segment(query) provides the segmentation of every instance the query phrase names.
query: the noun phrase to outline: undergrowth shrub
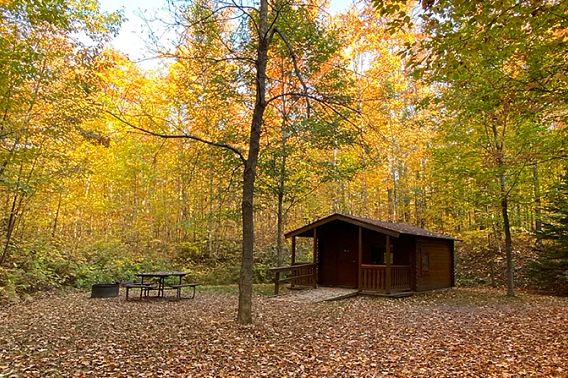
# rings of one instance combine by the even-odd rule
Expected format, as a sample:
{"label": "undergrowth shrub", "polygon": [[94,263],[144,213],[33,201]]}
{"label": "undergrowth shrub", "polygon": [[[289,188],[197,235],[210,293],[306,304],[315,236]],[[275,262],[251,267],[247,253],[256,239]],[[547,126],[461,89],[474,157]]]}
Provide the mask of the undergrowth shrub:
{"label": "undergrowth shrub", "polygon": [[135,280],[135,273],[142,271],[161,270],[172,270],[180,266],[173,263],[167,254],[158,249],[151,248],[135,249],[117,240],[100,240],[85,244],[83,248],[76,248],[71,245],[67,245],[56,240],[38,238],[27,243],[22,243],[12,248],[9,262],[6,266],[0,267],[0,299],[16,298],[24,294],[67,287],[86,288],[95,283],[125,281]]}

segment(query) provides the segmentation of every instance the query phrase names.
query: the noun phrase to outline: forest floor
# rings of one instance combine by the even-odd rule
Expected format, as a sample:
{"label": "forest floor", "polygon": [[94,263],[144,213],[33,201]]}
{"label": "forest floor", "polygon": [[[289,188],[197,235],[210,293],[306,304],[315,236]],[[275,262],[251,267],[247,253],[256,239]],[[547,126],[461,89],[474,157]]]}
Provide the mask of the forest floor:
{"label": "forest floor", "polygon": [[254,302],[254,325],[242,326],[235,323],[237,295],[211,291],[199,291],[195,299],[178,301],[124,301],[124,297],[104,299],[89,299],[89,293],[81,292],[50,296],[0,309],[0,376],[33,377],[61,376],[128,377],[180,376],[241,377],[368,377],[391,376],[399,377],[488,376],[568,376],[568,299],[524,294],[512,299],[505,297],[501,291],[482,289],[453,289],[401,299],[357,297],[339,301],[314,304],[297,304],[273,300],[258,294]]}

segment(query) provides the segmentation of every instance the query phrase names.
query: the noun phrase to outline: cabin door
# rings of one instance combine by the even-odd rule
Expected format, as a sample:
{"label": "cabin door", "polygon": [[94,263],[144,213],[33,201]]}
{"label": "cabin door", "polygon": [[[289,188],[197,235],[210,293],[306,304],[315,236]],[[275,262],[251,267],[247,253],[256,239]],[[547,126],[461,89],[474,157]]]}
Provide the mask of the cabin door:
{"label": "cabin door", "polygon": [[341,224],[342,225],[331,225],[322,229],[321,235],[318,239],[318,270],[318,284],[325,286],[337,286],[353,288],[357,288],[358,276],[358,269],[357,228],[353,226]]}
{"label": "cabin door", "polygon": [[355,288],[357,287],[358,269],[358,252],[356,246],[351,243],[340,243],[336,251],[337,256],[336,285],[346,287]]}
{"label": "cabin door", "polygon": [[353,225],[340,222],[334,223],[318,228],[318,284],[325,286],[335,286],[353,288],[358,288],[358,228]]}

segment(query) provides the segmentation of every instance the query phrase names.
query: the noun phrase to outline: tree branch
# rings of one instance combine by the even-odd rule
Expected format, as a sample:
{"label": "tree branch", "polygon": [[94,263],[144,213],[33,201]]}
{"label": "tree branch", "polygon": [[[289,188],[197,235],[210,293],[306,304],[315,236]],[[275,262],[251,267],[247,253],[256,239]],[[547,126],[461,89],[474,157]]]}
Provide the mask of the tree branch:
{"label": "tree branch", "polygon": [[168,134],[160,133],[145,129],[141,127],[137,126],[126,120],[120,116],[108,111],[105,112],[122,123],[132,128],[145,134],[161,138],[168,139],[188,139],[200,142],[208,145],[226,149],[232,152],[237,155],[237,156],[243,164],[247,161],[241,151],[234,147],[228,144],[221,142],[216,142],[207,140],[195,135],[186,133],[180,134]]}
{"label": "tree branch", "polygon": [[301,84],[303,90],[305,94],[306,106],[307,117],[309,118],[311,113],[311,107],[308,95],[309,88],[303,78],[300,70],[298,64],[298,60],[296,55],[291,45],[285,35],[276,27],[273,28],[274,32],[279,35],[282,40],[286,46],[293,64],[295,76],[297,77]]}

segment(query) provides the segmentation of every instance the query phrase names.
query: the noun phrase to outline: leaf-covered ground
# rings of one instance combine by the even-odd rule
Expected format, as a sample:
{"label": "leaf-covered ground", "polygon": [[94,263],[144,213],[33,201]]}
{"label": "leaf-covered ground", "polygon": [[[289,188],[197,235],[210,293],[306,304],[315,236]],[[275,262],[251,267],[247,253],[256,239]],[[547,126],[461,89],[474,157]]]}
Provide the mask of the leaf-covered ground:
{"label": "leaf-covered ground", "polygon": [[110,376],[114,377],[195,376],[345,377],[478,376],[568,376],[568,299],[525,295],[510,300],[497,291],[466,289],[456,289],[401,299],[358,297],[341,301],[315,304],[294,304],[276,301],[260,296],[255,298],[255,323],[249,327],[235,324],[236,295],[199,292],[195,300],[126,302],[123,298],[89,299],[87,293],[68,294],[15,305],[0,310],[0,376]]}

